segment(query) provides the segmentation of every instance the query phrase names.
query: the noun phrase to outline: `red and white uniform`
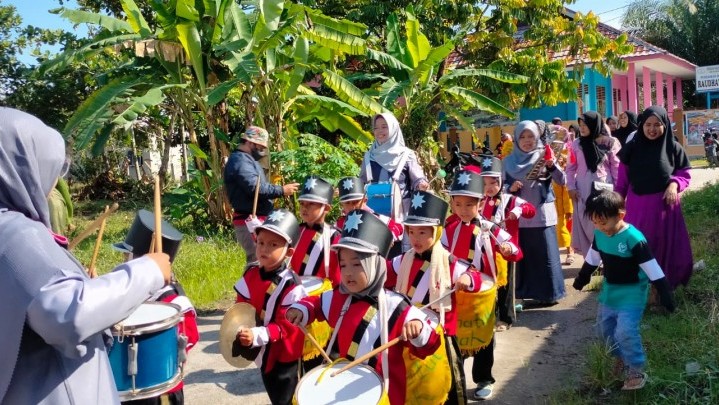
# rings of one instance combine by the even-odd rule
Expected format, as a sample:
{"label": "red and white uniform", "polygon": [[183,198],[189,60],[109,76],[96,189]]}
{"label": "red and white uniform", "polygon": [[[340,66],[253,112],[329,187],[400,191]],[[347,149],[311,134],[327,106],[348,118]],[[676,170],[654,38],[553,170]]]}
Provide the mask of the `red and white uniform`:
{"label": "red and white uniform", "polygon": [[262,322],[262,326],[252,327],[254,339],[252,347],[263,347],[255,361],[264,373],[270,372],[277,361],[285,363],[296,361],[302,356],[303,349],[304,335],[299,328],[287,321],[285,314],[291,304],[306,296],[306,292],[290,269],[284,265],[277,270],[267,273],[258,266],[248,268],[241,279],[234,286],[237,296],[236,302],[247,302],[253,306]]}
{"label": "red and white uniform", "polygon": [[[167,303],[171,303],[179,306],[184,320],[178,324],[178,333],[187,337],[187,344],[185,348],[187,353],[199,340],[199,334],[196,320],[197,316],[195,309],[188,298],[184,294],[182,288],[179,283],[173,282],[155,293],[149,301],[159,301]],[[173,388],[165,393],[168,394],[182,390],[184,385],[181,381]]]}
{"label": "red and white uniform", "polygon": [[[310,226],[303,222],[300,226],[300,236],[293,255],[290,260],[290,266],[299,276],[312,276],[329,279],[334,287],[340,284],[340,275],[337,254],[329,248],[331,245],[339,240],[341,234],[334,228],[327,224]],[[325,257],[328,253],[329,257]]]}
{"label": "red and white uniform", "polygon": [[[472,263],[475,267],[485,274],[496,278],[491,269],[495,267],[490,264],[489,259],[494,260],[495,255],[498,251],[499,245],[507,242],[511,248],[511,254],[504,258],[509,261],[516,261],[518,256],[521,256],[521,251],[513,241],[510,234],[492,222],[476,218],[469,223],[462,222],[458,216],[454,215],[447,220],[447,224],[440,240],[443,246],[454,256]],[[487,244],[491,250],[491,255],[487,254],[482,235],[483,228],[492,234]],[[480,252],[479,256],[476,252]]]}
{"label": "red and white uniform", "polygon": [[[426,315],[420,310],[414,307],[402,296],[390,291],[384,291],[379,297],[384,299],[388,321],[388,325],[382,325],[378,301],[372,298],[356,298],[340,292],[338,288],[318,295],[304,298],[292,306],[302,311],[304,325],[316,320],[327,321],[332,328],[336,328],[336,339],[332,347],[328,348],[331,356],[341,357],[352,360],[361,356],[381,345],[380,332],[385,326],[388,331],[388,341],[401,335],[404,324],[415,319],[422,321],[425,325],[417,338],[397,344],[387,350],[388,366],[383,368],[382,360],[383,356],[379,355],[369,361],[368,365],[374,368],[380,375],[384,376],[384,368],[388,371],[389,388],[388,394],[391,405],[405,405],[406,401],[406,378],[407,372],[402,354],[404,347],[408,347],[410,352],[416,357],[424,358],[434,353],[440,345],[440,340]],[[347,304],[347,309],[342,318],[340,315]]]}
{"label": "red and white uniform", "polygon": [[[392,289],[396,287],[403,258],[407,257],[407,260],[413,260],[409,276],[409,283],[410,287],[407,294],[412,304],[421,306],[430,303],[430,290],[429,292],[431,274],[430,265],[432,248],[421,254],[414,254],[414,257],[410,257],[410,252],[405,253],[396,257],[388,262],[387,280],[384,287]],[[456,257],[450,256],[450,271],[453,287],[459,277],[466,272],[471,277],[472,283],[470,291],[475,292],[481,288],[481,277],[479,273],[474,271],[469,271],[469,264],[457,260]],[[456,293],[451,294],[451,309],[445,312],[445,322],[443,326],[447,335],[451,336],[455,336],[457,327],[456,308]]]}
{"label": "red and white uniform", "polygon": [[[506,193],[501,193],[496,196],[485,196],[481,201],[482,209],[480,213],[482,217],[500,225],[503,221],[504,229],[511,235],[511,241],[515,246],[519,247],[519,217],[530,218],[535,217],[536,211],[534,205],[516,196]],[[520,248],[518,254],[512,258],[508,258],[508,261],[518,261],[522,259],[523,255]],[[514,213],[517,219],[513,220],[508,219],[509,213]]]}
{"label": "red and white uniform", "polygon": [[[403,225],[395,221],[391,217],[376,213],[370,207],[365,207],[364,210],[372,213],[384,223],[385,223],[393,236],[393,241],[396,242],[401,241],[403,236]],[[341,215],[338,219],[335,226],[340,233],[344,227],[346,220],[346,215]]]}

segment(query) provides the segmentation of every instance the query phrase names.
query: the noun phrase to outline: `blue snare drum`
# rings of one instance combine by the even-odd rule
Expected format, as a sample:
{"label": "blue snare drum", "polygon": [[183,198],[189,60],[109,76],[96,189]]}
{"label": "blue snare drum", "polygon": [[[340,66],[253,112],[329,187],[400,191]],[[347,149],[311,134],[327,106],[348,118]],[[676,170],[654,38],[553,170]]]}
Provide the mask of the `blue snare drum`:
{"label": "blue snare drum", "polygon": [[148,302],[140,305],[128,318],[114,326],[112,331],[114,342],[109,352],[109,359],[115,382],[121,401],[142,399],[157,396],[176,386],[182,379],[181,370],[178,354],[178,324],[182,318],[180,307],[176,305],[162,302]]}
{"label": "blue snare drum", "polygon": [[395,190],[394,183],[378,183],[368,184],[366,188],[367,204],[375,213],[387,216],[392,216],[393,200],[394,202],[393,191]]}

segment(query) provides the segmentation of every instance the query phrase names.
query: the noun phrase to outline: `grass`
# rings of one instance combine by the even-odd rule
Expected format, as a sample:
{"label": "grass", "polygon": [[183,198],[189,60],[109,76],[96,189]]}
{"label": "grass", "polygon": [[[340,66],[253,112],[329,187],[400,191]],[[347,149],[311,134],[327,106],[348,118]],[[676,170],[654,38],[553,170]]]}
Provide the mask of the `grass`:
{"label": "grass", "polygon": [[[191,230],[179,228],[186,233],[173,265],[173,271],[185,290],[188,296],[198,310],[211,310],[223,307],[234,297],[233,286],[240,277],[245,263],[244,252],[234,240],[234,235],[228,231],[212,236],[197,236]],[[112,249],[112,243],[123,241],[137,211],[142,208],[151,209],[150,205],[134,202],[120,202],[120,209],[111,216],[107,222],[97,260],[96,268],[100,274],[107,273],[122,261],[122,254]],[[113,203],[106,201],[96,201],[77,204],[73,225],[77,228],[70,234],[70,239],[78,234],[95,218],[104,210],[104,206]],[[96,239],[96,233],[86,239],[75,248],[73,254],[87,267],[91,259]]]}
{"label": "grass", "polygon": [[642,323],[642,337],[648,357],[647,370],[650,379],[643,389],[633,392],[620,391],[621,383],[611,375],[612,360],[606,347],[598,342],[589,345],[586,354],[586,367],[579,387],[556,393],[550,398],[549,403],[562,404],[719,404],[719,258],[715,255],[719,248],[719,184],[714,184],[699,191],[687,193],[683,198],[683,210],[691,241],[695,261],[704,260],[706,264],[705,269],[695,273],[687,287],[678,289],[676,293],[677,311],[670,315],[646,313]]}

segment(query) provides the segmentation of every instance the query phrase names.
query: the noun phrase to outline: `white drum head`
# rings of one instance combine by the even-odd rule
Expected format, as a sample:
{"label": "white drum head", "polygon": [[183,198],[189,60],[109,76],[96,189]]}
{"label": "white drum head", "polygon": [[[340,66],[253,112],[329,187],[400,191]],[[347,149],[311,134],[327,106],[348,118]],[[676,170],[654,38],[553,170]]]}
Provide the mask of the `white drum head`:
{"label": "white drum head", "polygon": [[484,273],[480,273],[481,275],[481,280],[482,284],[481,285],[480,292],[483,292],[489,290],[494,287],[495,283],[491,276]]}
{"label": "white drum head", "polygon": [[301,279],[302,284],[308,295],[311,295],[312,292],[319,290],[322,286],[324,282],[322,278],[311,276],[302,276]]}
{"label": "white drum head", "polygon": [[139,334],[149,333],[170,328],[180,322],[181,315],[179,306],[173,304],[161,302],[147,302],[142,304],[127,318],[114,326],[113,334],[119,335],[130,334],[136,335]]}
{"label": "white drum head", "polygon": [[307,405],[352,404],[363,405],[378,404],[383,394],[382,382],[378,374],[367,365],[358,365],[334,377],[330,377],[332,373],[342,368],[348,362],[338,362],[322,375],[321,381],[316,382],[327,366],[320,366],[313,369],[302,378],[297,387],[296,399],[299,405]]}

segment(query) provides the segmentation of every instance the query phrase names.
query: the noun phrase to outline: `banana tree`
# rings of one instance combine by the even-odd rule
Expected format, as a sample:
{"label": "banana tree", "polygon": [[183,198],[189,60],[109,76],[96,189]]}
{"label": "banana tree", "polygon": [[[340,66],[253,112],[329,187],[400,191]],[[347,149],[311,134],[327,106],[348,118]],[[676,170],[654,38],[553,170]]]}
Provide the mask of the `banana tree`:
{"label": "banana tree", "polygon": [[482,110],[511,117],[515,115],[513,111],[482,94],[481,90],[471,86],[473,78],[486,77],[506,83],[517,84],[527,82],[528,78],[524,76],[490,69],[454,69],[447,74],[443,74],[445,59],[455,50],[455,41],[451,40],[437,47],[431,47],[427,38],[420,30],[419,23],[409,6],[406,12],[406,22],[404,33],[401,32],[397,14],[393,13],[388,17],[385,40],[386,51],[372,51],[367,54],[369,58],[385,65],[388,78],[378,86],[377,92],[379,100],[384,107],[392,109],[403,127],[405,136],[411,147],[417,147],[426,140],[437,127],[437,118],[440,111],[445,111],[448,117],[456,119],[465,128],[474,130],[473,123],[467,120],[465,113],[470,109]]}

